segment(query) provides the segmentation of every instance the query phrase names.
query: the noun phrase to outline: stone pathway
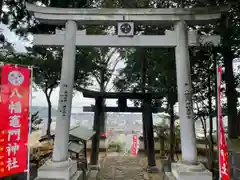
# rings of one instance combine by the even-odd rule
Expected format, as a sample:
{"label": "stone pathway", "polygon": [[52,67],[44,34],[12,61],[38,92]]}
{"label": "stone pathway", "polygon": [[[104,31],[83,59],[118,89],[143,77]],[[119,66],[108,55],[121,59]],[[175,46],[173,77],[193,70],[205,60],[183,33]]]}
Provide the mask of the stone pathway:
{"label": "stone pathway", "polygon": [[97,180],[145,180],[149,179],[147,174],[141,162],[142,159],[137,157],[132,157],[132,156],[115,153],[111,154],[108,154],[108,155],[103,161],[98,175]]}

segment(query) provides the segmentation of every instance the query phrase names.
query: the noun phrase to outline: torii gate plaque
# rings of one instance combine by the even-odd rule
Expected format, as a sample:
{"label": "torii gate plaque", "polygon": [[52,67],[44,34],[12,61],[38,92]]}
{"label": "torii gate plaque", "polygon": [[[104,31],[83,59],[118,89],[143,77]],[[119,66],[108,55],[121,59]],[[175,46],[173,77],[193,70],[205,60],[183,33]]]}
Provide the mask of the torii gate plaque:
{"label": "torii gate plaque", "polygon": [[[75,46],[96,46],[133,47],[175,47],[177,77],[178,95],[180,118],[182,163],[176,163],[172,165],[172,171],[177,180],[194,180],[203,179],[208,180],[212,179],[211,173],[204,169],[201,165],[197,165],[197,158],[196,143],[192,105],[192,95],[190,69],[189,55],[188,46],[198,46],[201,42],[198,36],[193,32],[187,32],[187,24],[194,24],[205,23],[214,20],[219,19],[222,12],[226,11],[226,9],[217,8],[177,9],[80,9],[48,8],[27,4],[27,9],[34,13],[35,17],[41,23],[61,25],[65,25],[65,32],[59,31],[54,35],[34,35],[34,45],[47,46],[64,46],[60,87],[59,102],[53,155],[52,160],[40,168],[38,172],[38,178],[73,180],[78,179],[81,173],[77,171],[76,162],[68,161],[68,144],[71,110],[75,62]],[[174,31],[167,31],[165,35],[146,36],[141,35],[129,37],[90,35],[77,31],[77,24],[115,24],[121,22],[125,22],[150,24],[170,24],[174,25]],[[217,45],[221,39],[217,36],[212,36],[208,37],[202,37],[202,42],[206,42],[210,41]]]}

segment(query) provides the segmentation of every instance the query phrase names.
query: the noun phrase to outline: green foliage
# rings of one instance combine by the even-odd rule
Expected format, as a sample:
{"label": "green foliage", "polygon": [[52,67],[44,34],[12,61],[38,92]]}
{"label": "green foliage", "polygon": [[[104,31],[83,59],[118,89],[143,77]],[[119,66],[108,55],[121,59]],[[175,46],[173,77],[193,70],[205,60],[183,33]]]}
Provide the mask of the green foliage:
{"label": "green foliage", "polygon": [[95,52],[92,57],[92,65],[91,74],[93,77],[97,82],[100,88],[100,91],[106,91],[107,86],[114,75],[115,70],[120,58],[119,56],[114,57],[114,55],[116,55],[118,49],[116,48],[104,47],[102,48],[94,48]]}
{"label": "green foliage", "polygon": [[[154,126],[154,131],[159,139],[160,143],[161,154],[162,156],[167,155],[168,157],[168,154],[165,154],[166,152],[171,153],[170,148],[170,133],[171,133],[169,125],[160,123],[155,125]],[[179,146],[180,142],[180,126],[176,124],[175,126],[174,133],[174,138],[175,136],[174,143],[174,152],[172,153],[175,153],[176,146]]]}
{"label": "green foliage", "polygon": [[[118,91],[144,92],[157,92],[162,95],[162,99],[158,100],[153,100],[152,102],[154,106],[161,106],[164,102],[164,98],[167,98],[167,104],[173,104],[177,101],[176,80],[175,57],[174,48],[137,48],[135,49],[130,49],[127,54],[125,64],[126,64],[125,68],[121,70],[119,75],[114,81],[115,86]],[[161,4],[157,4],[160,2],[140,0],[142,1],[127,1],[129,2],[121,1],[116,1],[119,6],[122,7],[120,2],[124,3],[124,7],[131,8],[141,7],[146,8],[155,8],[158,6],[162,8],[170,7],[173,5],[170,3],[165,1],[161,1]],[[166,29],[161,26],[144,26],[136,26],[135,31],[136,35],[140,32],[146,35],[163,35]],[[135,105],[139,105],[139,101],[135,101]]]}
{"label": "green foliage", "polygon": [[[175,60],[173,50],[174,49],[152,48],[139,49],[141,48],[137,49],[127,56],[126,64],[125,68],[121,70],[119,75],[114,81],[117,91],[125,91],[140,92],[144,89],[149,92],[157,92],[162,95],[163,99],[165,96],[173,105],[177,100],[176,81]],[[152,104],[162,104],[158,100],[154,100]],[[144,85],[142,79],[144,73],[145,79]],[[145,64],[142,62],[145,61]]]}
{"label": "green foliage", "polygon": [[110,152],[122,152],[123,150],[123,148],[125,144],[121,142],[117,141],[113,141],[109,143],[107,150]]}
{"label": "green foliage", "polygon": [[[169,127],[168,124],[165,123],[166,119],[162,119],[164,120],[162,122],[155,125],[154,126],[154,131],[160,139],[162,139],[166,140],[168,136]],[[168,118],[167,120],[169,120]]]}
{"label": "green foliage", "polygon": [[[30,1],[22,0],[10,0],[12,1],[7,1],[5,2],[8,8],[8,11],[4,12],[4,23],[10,25],[11,29],[14,29],[17,33],[18,34],[25,36],[27,35],[27,32],[37,33],[44,32],[54,32],[56,26],[52,25],[48,25],[38,24],[34,19],[27,11],[25,6],[27,2],[35,4],[36,3],[51,7],[68,8],[83,8],[90,7],[94,4],[92,0],[74,0],[69,1],[53,0],[48,1],[44,0],[28,0]],[[36,22],[37,24],[35,27]]]}
{"label": "green foliage", "polygon": [[61,62],[62,56],[61,51],[56,51],[58,50],[53,51],[52,49],[42,50],[41,55],[40,53],[35,55],[37,57],[32,63],[36,68],[33,72],[34,81],[47,95],[51,95],[52,94],[47,92],[48,90],[51,91],[56,88],[59,84],[61,72]]}
{"label": "green foliage", "polygon": [[194,108],[195,115],[198,117],[208,117],[210,113],[212,116],[216,116],[215,107],[216,109],[216,104],[211,103],[211,107],[209,107],[209,102],[206,102],[206,100],[216,98],[216,70],[215,66],[217,60],[214,54],[216,54],[216,49],[211,45],[207,45],[202,46],[192,49],[191,54],[191,63],[192,77],[193,97],[193,101],[195,105]]}

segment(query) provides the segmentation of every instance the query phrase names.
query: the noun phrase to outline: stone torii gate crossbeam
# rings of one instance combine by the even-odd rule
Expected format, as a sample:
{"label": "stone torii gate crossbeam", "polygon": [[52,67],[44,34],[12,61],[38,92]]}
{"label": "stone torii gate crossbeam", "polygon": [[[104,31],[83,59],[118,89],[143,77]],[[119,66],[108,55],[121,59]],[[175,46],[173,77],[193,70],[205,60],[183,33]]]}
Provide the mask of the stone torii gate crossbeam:
{"label": "stone torii gate crossbeam", "polygon": [[[89,47],[87,46],[102,47],[175,47],[177,44],[177,35],[175,31],[166,31],[164,35],[138,35],[131,38],[127,37],[120,37],[116,35],[86,35],[86,31],[85,30],[81,31],[77,31],[76,40],[76,46]],[[65,31],[57,30],[56,31],[55,35],[38,34],[34,35],[33,45],[38,46],[64,46],[65,38]],[[220,41],[220,37],[216,35],[210,36],[201,36],[191,30],[188,34],[188,46],[199,46],[200,44],[204,44],[210,42],[214,45],[218,45]]]}
{"label": "stone torii gate crossbeam", "polygon": [[[187,28],[187,24],[202,24],[211,22],[220,18],[221,13],[229,9],[216,8],[178,9],[92,9],[48,8],[27,4],[27,9],[34,14],[35,18],[39,20],[40,23],[60,25],[65,25],[65,33],[61,32],[54,35],[34,35],[34,45],[55,46],[64,46],[60,87],[59,102],[56,129],[53,154],[52,161],[47,162],[44,166],[39,169],[38,176],[40,178],[72,180],[79,178],[79,173],[76,168],[76,162],[68,160],[67,146],[69,137],[68,132],[70,123],[74,73],[76,45],[85,46],[109,46],[126,47],[130,46],[171,47],[175,47],[178,95],[180,118],[181,141],[182,157],[183,163],[176,163],[172,165],[172,172],[178,180],[193,180],[203,179],[208,180],[212,179],[211,174],[200,165],[197,165],[196,139],[195,135],[192,105],[192,95],[190,71],[189,53],[188,48],[190,46],[199,45],[199,38],[195,35],[188,34]],[[101,36],[90,36],[77,32],[77,24],[100,24],[113,25],[119,22],[133,22],[139,24],[170,25],[174,25],[174,32],[168,32],[163,36],[135,36],[131,37]],[[215,42],[216,45],[219,41],[219,37],[210,37],[209,40]]]}

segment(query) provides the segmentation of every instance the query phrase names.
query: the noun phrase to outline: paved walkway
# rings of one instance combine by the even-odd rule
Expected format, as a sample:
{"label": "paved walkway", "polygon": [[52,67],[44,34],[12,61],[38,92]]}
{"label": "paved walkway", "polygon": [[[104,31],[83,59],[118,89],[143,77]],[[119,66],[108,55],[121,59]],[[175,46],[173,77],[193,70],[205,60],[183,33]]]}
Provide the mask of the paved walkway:
{"label": "paved walkway", "polygon": [[98,176],[97,180],[145,180],[149,179],[142,162],[142,158],[134,157],[127,155],[120,154],[116,153],[111,153],[113,154],[108,154],[108,156],[103,160]]}

